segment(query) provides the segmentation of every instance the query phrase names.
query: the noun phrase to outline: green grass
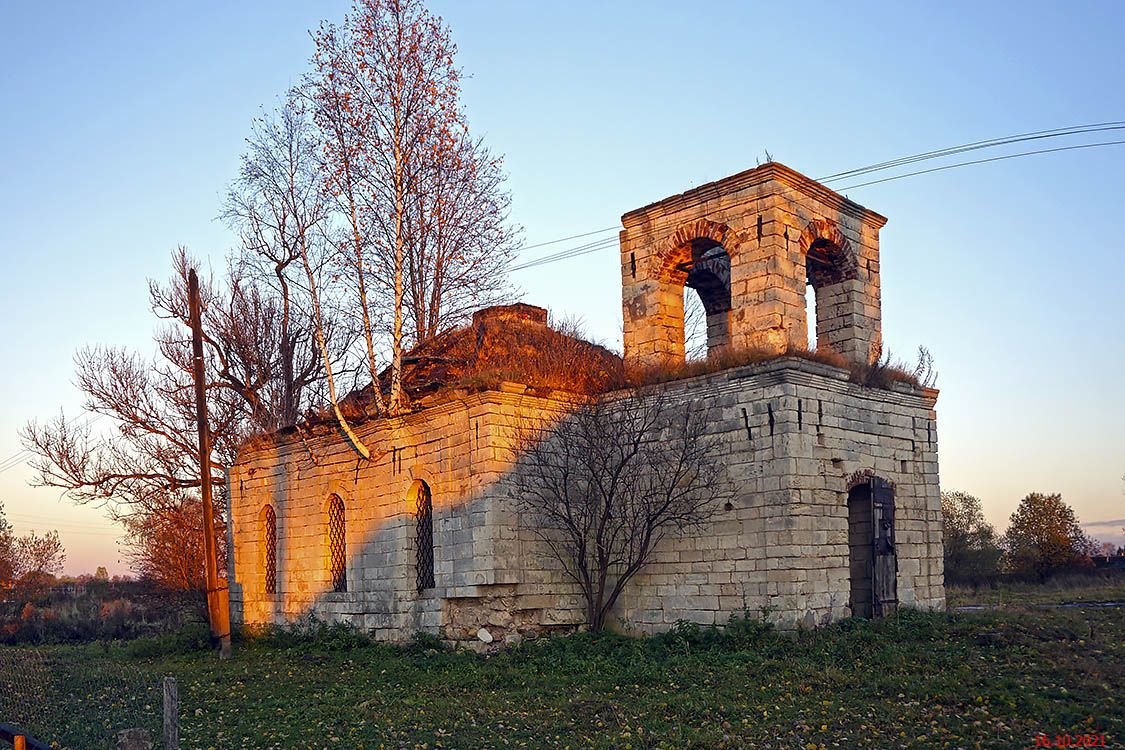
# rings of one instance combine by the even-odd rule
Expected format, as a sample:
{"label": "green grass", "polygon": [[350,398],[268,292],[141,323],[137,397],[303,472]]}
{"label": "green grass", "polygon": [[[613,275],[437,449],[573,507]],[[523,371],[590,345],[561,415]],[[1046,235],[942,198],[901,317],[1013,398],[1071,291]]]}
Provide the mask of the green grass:
{"label": "green grass", "polygon": [[[158,680],[173,674],[180,685],[183,748],[723,748],[899,748],[1034,747],[1035,734],[1105,733],[1107,747],[1125,743],[1125,609],[1012,607],[962,615],[905,611],[883,622],[848,621],[787,637],[749,626],[732,639],[689,628],[665,637],[633,640],[613,635],[542,639],[490,658],[429,648],[425,641],[406,649],[364,644],[337,631],[311,640],[262,640],[237,644],[234,659],[221,663],[212,653],[191,651],[191,639],[43,649],[52,677],[71,677],[33,721],[43,738],[80,750],[100,749],[118,717],[135,723],[150,705],[154,730],[158,725]],[[29,652],[11,648],[0,651],[7,664]],[[1106,598],[1125,598],[1125,585],[1117,583]]]}
{"label": "green grass", "polygon": [[947,599],[950,607],[979,605],[999,607],[1030,607],[1082,602],[1125,602],[1125,572],[1107,572],[1099,574],[1079,574],[1058,576],[1041,583],[1000,583],[975,587],[963,586],[952,586],[947,588]]}

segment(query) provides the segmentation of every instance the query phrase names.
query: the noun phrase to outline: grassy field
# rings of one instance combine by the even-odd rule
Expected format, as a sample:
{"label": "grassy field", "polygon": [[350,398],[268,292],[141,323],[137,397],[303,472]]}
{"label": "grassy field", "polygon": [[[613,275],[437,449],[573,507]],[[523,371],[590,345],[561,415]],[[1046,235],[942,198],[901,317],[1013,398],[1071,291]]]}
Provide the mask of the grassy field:
{"label": "grassy field", "polygon": [[1125,571],[1116,575],[1093,576],[1080,574],[1059,576],[1042,583],[1006,583],[992,586],[972,587],[949,587],[946,592],[949,607],[968,606],[1008,607],[1022,608],[1063,605],[1079,603],[1125,602]]}
{"label": "grassy field", "polygon": [[[1017,588],[1004,591],[1004,608],[954,615],[907,612],[880,622],[849,621],[794,637],[778,636],[749,621],[727,638],[689,628],[660,638],[632,640],[614,636],[542,639],[490,658],[435,650],[423,641],[410,649],[358,644],[356,636],[338,630],[314,640],[237,643],[235,657],[226,663],[178,638],[122,644],[0,650],[8,675],[23,671],[44,684],[42,701],[18,703],[0,677],[0,711],[30,711],[26,720],[41,738],[77,750],[98,750],[114,728],[132,725],[159,726],[159,679],[170,673],[180,684],[183,748],[723,748],[915,748],[1036,747],[1035,735],[1103,734],[1108,747],[1125,745],[1125,608],[1043,608],[1048,602],[1125,599],[1125,581],[1092,589],[1036,589],[1021,607]],[[996,591],[977,592],[975,600],[995,604]],[[971,592],[953,591],[952,600],[972,603]]]}

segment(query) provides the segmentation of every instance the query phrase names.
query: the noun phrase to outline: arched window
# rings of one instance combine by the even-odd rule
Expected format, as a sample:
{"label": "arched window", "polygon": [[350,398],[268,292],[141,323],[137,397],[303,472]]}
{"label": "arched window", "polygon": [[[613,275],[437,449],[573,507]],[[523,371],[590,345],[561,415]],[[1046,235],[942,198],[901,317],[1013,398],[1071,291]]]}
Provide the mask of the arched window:
{"label": "arched window", "polygon": [[275,512],[271,505],[266,505],[262,510],[260,518],[261,526],[260,530],[261,536],[261,556],[262,574],[264,585],[264,593],[269,594],[275,594],[277,589],[277,525]]}
{"label": "arched window", "polygon": [[850,244],[836,225],[827,221],[817,220],[810,223],[801,234],[800,244],[805,254],[806,276],[806,313],[809,348],[834,348],[842,353],[838,346],[850,335],[849,329],[854,327],[850,317],[853,313],[851,293],[845,281],[857,279],[857,260]]}
{"label": "arched window", "polygon": [[327,541],[328,563],[331,585],[334,592],[347,592],[346,561],[346,526],[344,505],[342,499],[337,495],[332,495],[329,500],[327,510]]}
{"label": "arched window", "polygon": [[829,287],[838,281],[838,275],[833,260],[839,249],[833,243],[820,237],[810,245],[806,255],[806,272],[807,276],[806,297],[806,313],[808,324],[808,344],[810,349],[822,348],[830,346],[828,338],[831,324],[832,306],[834,300],[827,299]]}
{"label": "arched window", "polygon": [[433,510],[431,490],[425,482],[419,480],[414,483],[413,491],[415,506],[414,510],[416,523],[415,538],[416,566],[416,582],[418,592],[435,587],[434,567]]}
{"label": "arched window", "polygon": [[719,243],[709,238],[698,238],[690,242],[691,259],[677,265],[677,269],[686,273],[684,288],[684,324],[685,356],[688,360],[705,358],[724,349],[730,342],[730,319],[731,301],[730,278],[730,257],[726,249]]}

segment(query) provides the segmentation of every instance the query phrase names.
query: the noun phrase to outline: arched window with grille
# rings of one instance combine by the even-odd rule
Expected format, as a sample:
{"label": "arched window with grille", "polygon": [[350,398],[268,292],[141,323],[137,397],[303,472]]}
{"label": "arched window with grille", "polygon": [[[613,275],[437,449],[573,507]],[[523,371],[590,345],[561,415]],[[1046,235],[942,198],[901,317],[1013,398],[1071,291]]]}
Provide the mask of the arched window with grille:
{"label": "arched window with grille", "polygon": [[417,480],[412,488],[414,497],[416,526],[415,541],[416,563],[416,582],[418,591],[435,588],[434,563],[433,505],[431,490],[425,482]]}
{"label": "arched window with grille", "polygon": [[329,499],[327,509],[327,548],[328,566],[332,591],[337,592],[347,592],[346,561],[346,524],[344,503],[338,495],[332,495]]}
{"label": "arched window with grille", "polygon": [[277,590],[277,528],[276,513],[271,505],[265,505],[260,515],[261,553],[262,576],[264,592],[268,594],[275,594]]}

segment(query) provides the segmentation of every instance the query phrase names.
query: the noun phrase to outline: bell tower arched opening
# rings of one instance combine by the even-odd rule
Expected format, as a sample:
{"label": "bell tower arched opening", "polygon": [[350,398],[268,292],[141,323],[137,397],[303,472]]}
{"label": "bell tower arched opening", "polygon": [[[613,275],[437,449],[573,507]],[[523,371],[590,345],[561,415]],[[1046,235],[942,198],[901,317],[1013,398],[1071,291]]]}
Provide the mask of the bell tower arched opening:
{"label": "bell tower arched opening", "polygon": [[818,238],[810,244],[806,254],[806,281],[807,287],[806,302],[809,345],[810,349],[831,348],[833,333],[837,327],[837,313],[831,306],[838,303],[839,290],[832,287],[845,280],[845,272],[842,256],[845,251],[828,239]]}
{"label": "bell tower arched opening", "polygon": [[870,362],[880,349],[880,320],[878,232],[887,220],[775,161],[623,214],[620,238],[624,357],[628,368],[665,367],[706,353],[751,351],[779,357],[792,347],[806,347],[814,329],[816,344],[857,362]]}
{"label": "bell tower arched opening", "polygon": [[730,332],[731,291],[730,286],[730,255],[721,243],[709,238],[696,238],[690,242],[691,259],[677,265],[677,269],[686,274],[684,285],[684,324],[685,358],[689,360],[701,359],[718,354],[730,347]]}
{"label": "bell tower arched opening", "polygon": [[860,333],[872,326],[857,326],[857,316],[863,316],[863,282],[859,280],[857,256],[850,243],[835,223],[825,220],[814,220],[807,225],[800,238],[805,264],[807,337],[810,349],[830,349],[859,361],[867,358],[867,353],[858,349]]}

